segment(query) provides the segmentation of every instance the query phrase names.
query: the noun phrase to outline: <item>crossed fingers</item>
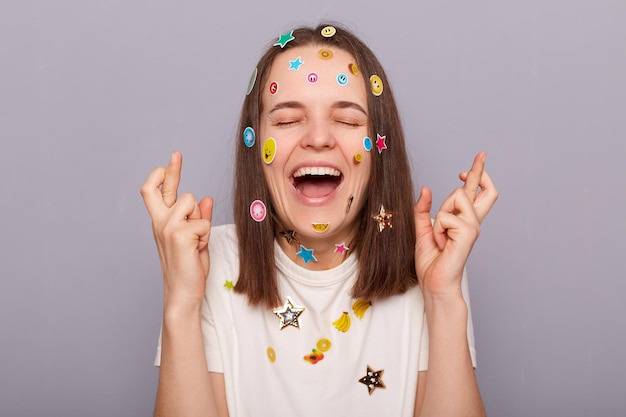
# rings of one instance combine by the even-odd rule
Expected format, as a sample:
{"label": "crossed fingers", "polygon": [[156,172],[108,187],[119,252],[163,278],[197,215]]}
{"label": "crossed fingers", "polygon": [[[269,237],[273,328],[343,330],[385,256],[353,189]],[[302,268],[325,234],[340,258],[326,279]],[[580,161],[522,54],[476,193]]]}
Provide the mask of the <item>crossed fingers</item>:
{"label": "crossed fingers", "polygon": [[459,177],[465,184],[461,187],[472,203],[475,212],[479,222],[483,221],[498,197],[498,192],[485,169],[486,152],[480,152],[475,158],[471,168],[468,172],[461,173]]}

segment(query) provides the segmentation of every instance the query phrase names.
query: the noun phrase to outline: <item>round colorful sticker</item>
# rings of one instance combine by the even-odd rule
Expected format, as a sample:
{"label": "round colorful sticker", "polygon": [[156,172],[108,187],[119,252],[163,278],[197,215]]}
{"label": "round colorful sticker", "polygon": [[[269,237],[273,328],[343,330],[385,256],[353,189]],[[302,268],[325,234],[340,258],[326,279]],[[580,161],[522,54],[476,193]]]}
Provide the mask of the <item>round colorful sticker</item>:
{"label": "round colorful sticker", "polygon": [[278,86],[277,82],[273,81],[270,83],[269,90],[269,91],[271,95],[275,95],[276,94],[278,90]]}
{"label": "round colorful sticker", "polygon": [[330,59],[333,57],[333,52],[328,49],[322,49],[318,52],[318,55],[321,59],[325,60],[329,60]]}
{"label": "round colorful sticker", "polygon": [[335,28],[332,26],[327,26],[323,28],[322,27],[321,34],[324,37],[330,38],[336,34],[336,28]]}
{"label": "round colorful sticker", "polygon": [[351,64],[353,63],[349,64],[349,68],[353,75],[358,75],[359,71],[358,66],[355,64]]}
{"label": "round colorful sticker", "polygon": [[348,76],[345,74],[341,73],[337,75],[337,83],[341,86],[343,86],[347,85],[348,81]]}
{"label": "round colorful sticker", "polygon": [[318,80],[319,79],[317,74],[312,72],[312,73],[307,74],[307,81],[312,84],[315,84]]}
{"label": "round colorful sticker", "polygon": [[383,84],[381,78],[377,75],[372,75],[370,78],[371,88],[372,92],[375,96],[379,96],[382,94],[383,90]]}
{"label": "round colorful sticker", "polygon": [[275,139],[270,137],[265,142],[263,146],[263,159],[266,164],[270,164],[274,160],[276,153],[276,143]]}
{"label": "round colorful sticker", "polygon": [[251,203],[250,208],[250,214],[253,220],[260,222],[264,220],[266,216],[266,207],[264,203],[259,200],[255,200]]}
{"label": "round colorful sticker", "polygon": [[365,149],[365,150],[369,152],[373,148],[373,144],[372,140],[368,137],[365,137],[363,140],[363,145]]}
{"label": "round colorful sticker", "polygon": [[360,152],[356,152],[354,155],[354,162],[358,164],[362,162],[363,158],[362,154]]}
{"label": "round colorful sticker", "polygon": [[244,143],[247,147],[251,147],[254,145],[255,141],[255,133],[252,127],[246,127],[246,128],[243,133],[243,137]]}
{"label": "round colorful sticker", "polygon": [[256,81],[258,71],[255,67],[251,75],[247,89],[246,95],[249,95],[253,89],[254,86]]}
{"label": "round colorful sticker", "polygon": [[268,347],[266,352],[268,359],[271,363],[274,363],[276,360],[276,354],[275,350],[271,347]]}

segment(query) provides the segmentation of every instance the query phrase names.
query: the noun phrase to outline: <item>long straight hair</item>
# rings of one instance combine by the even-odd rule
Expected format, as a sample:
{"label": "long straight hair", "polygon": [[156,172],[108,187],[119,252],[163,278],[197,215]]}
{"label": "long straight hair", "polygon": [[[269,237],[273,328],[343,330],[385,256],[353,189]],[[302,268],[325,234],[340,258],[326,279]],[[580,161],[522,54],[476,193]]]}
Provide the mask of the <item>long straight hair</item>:
{"label": "long straight hair", "polygon": [[[282,304],[274,257],[274,240],[278,222],[263,172],[259,140],[250,149],[242,140],[245,128],[251,127],[258,133],[262,109],[262,93],[274,58],[292,48],[311,45],[344,49],[354,57],[360,73],[369,87],[371,75],[378,75],[383,83],[383,92],[378,97],[368,92],[369,136],[375,142],[377,135],[386,136],[387,148],[380,153],[374,148],[366,201],[358,216],[359,232],[349,248],[358,255],[359,273],[352,290],[352,297],[371,300],[403,293],[417,283],[414,258],[415,246],[415,227],[413,214],[414,194],[404,137],[398,112],[389,82],[380,63],[369,47],[348,30],[334,23],[337,32],[331,37],[323,37],[321,31],[328,24],[321,24],[316,28],[304,27],[292,30],[294,39],[283,47],[269,46],[256,67],[256,83],[244,100],[239,124],[237,142],[234,202],[234,212],[239,250],[239,275],[235,288],[235,292],[247,295],[250,305],[262,305],[271,308]],[[249,214],[250,203],[257,199],[267,203],[267,218],[261,222],[254,221]],[[381,205],[393,213],[392,228],[379,231],[378,223],[371,217],[379,212]]]}

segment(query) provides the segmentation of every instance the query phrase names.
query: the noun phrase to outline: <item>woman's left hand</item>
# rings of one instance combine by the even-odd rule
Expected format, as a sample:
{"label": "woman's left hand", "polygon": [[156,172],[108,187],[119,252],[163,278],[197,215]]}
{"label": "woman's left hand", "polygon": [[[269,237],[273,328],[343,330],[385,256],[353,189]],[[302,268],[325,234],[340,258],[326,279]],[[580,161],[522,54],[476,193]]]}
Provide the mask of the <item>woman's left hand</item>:
{"label": "woman's left hand", "polygon": [[431,217],[432,195],[429,188],[423,187],[419,198],[414,208],[416,228],[416,270],[421,288],[425,295],[440,296],[451,294],[460,294],[460,283],[464,267],[473,246],[480,233],[480,225],[497,199],[498,192],[484,168],[487,153],[481,152],[475,158],[470,170],[459,175],[465,185],[456,189],[447,197],[432,222]]}

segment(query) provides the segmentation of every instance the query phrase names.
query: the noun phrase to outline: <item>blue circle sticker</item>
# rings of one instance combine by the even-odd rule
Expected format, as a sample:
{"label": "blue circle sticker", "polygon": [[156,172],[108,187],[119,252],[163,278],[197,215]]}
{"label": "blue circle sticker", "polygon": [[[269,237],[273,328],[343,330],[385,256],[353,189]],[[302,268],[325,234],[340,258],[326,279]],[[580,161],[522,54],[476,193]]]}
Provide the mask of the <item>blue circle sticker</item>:
{"label": "blue circle sticker", "polygon": [[348,77],[345,73],[341,73],[337,75],[337,82],[340,86],[344,86],[347,85],[348,81]]}
{"label": "blue circle sticker", "polygon": [[370,152],[373,146],[372,140],[368,137],[365,137],[363,140],[363,145],[366,151]]}
{"label": "blue circle sticker", "polygon": [[246,127],[246,128],[243,133],[243,138],[244,142],[247,147],[251,147],[254,145],[255,141],[255,135],[254,131],[252,127]]}

